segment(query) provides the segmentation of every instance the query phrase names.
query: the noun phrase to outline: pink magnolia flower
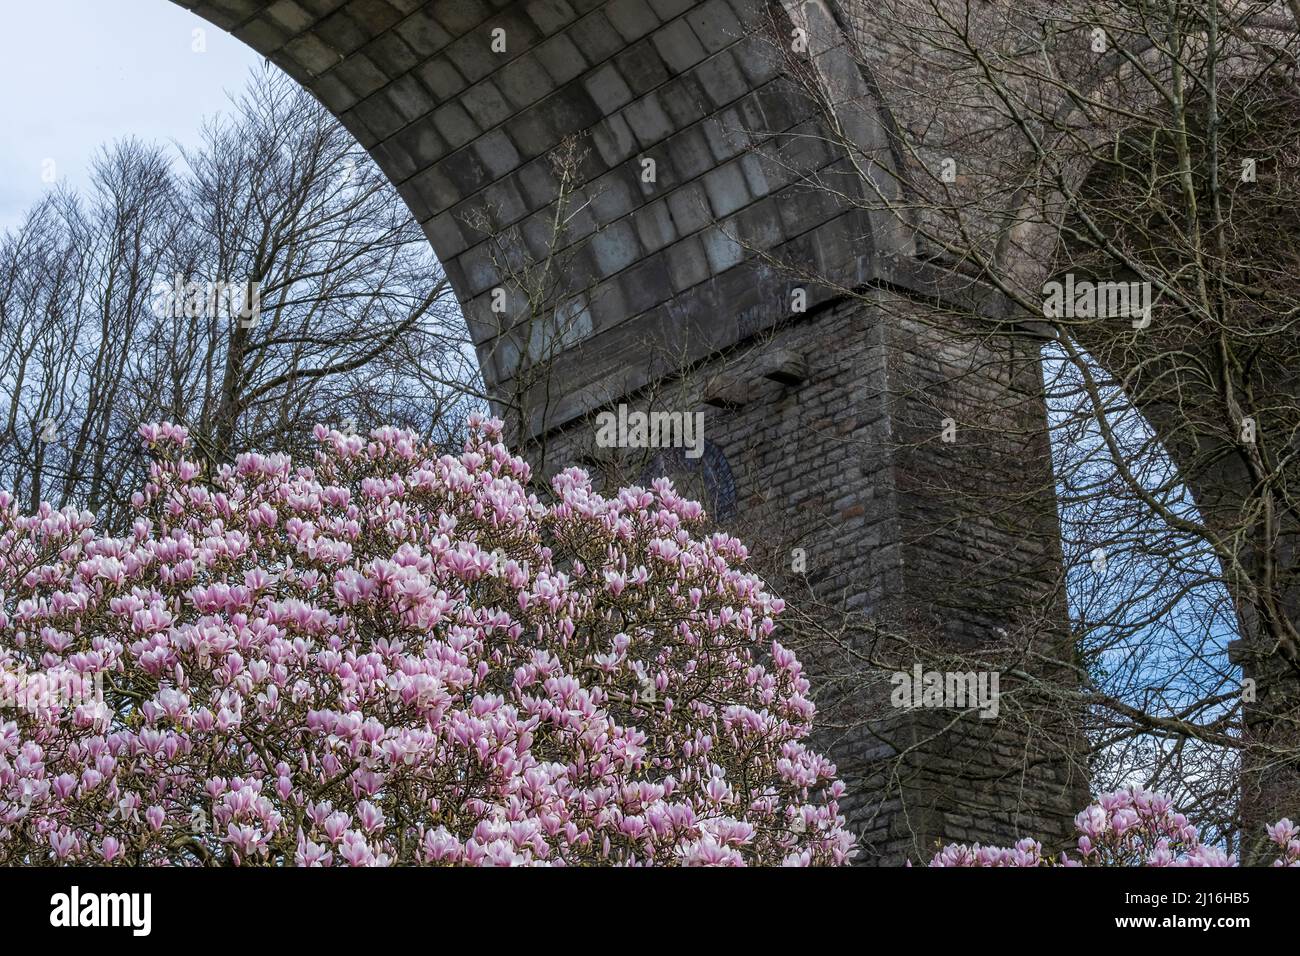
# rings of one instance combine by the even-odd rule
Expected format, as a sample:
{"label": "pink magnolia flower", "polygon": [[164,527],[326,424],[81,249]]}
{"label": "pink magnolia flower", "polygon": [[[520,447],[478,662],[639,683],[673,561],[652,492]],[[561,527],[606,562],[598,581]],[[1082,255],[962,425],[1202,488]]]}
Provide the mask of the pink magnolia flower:
{"label": "pink magnolia flower", "polygon": [[[950,844],[941,848],[928,863],[931,867],[1040,866],[1148,866],[1171,867],[1237,867],[1236,856],[1200,842],[1198,833],[1181,813],[1174,812],[1171,798],[1136,786],[1101,795],[1075,817],[1079,858],[1072,858],[1063,852],[1058,859],[1041,856],[1041,845],[1029,839],[1020,840],[1013,849]],[[1298,829],[1285,819],[1266,828],[1269,836],[1284,852],[1273,866],[1300,866],[1300,841],[1293,839]]]}
{"label": "pink magnolia flower", "polygon": [[447,455],[396,429],[377,429],[364,438],[317,428],[318,451],[310,462],[252,453],[206,474],[187,456],[188,434],[175,424],[145,425],[139,433],[154,458],[128,535],[101,535],[89,514],[44,505],[30,517],[0,492],[0,674],[65,673],[104,695],[69,708],[53,703],[0,718],[0,862],[201,865],[834,865],[849,862],[856,849],[837,806],[844,791],[832,764],[807,745],[815,710],[797,657],[774,638],[782,603],[743,567],[747,551],[733,537],[703,531],[701,507],[680,497],[667,480],[602,496],[579,468],[557,475],[548,504],[529,491],[530,467],[500,444],[501,423],[475,418],[463,452]]}

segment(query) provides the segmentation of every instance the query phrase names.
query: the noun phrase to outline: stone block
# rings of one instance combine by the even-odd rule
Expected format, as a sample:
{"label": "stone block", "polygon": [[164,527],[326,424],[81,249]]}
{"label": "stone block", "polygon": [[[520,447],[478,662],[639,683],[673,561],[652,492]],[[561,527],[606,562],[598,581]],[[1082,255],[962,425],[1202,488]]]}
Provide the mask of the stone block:
{"label": "stone block", "polygon": [[525,5],[526,13],[542,34],[549,36],[575,20],[578,16],[572,6],[564,0],[532,0]]}
{"label": "stone block", "polygon": [[652,93],[632,102],[623,110],[623,114],[641,146],[646,148],[668,137],[674,130],[674,125],[661,106],[657,97]]}
{"label": "stone block", "polygon": [[517,107],[525,107],[537,101],[555,88],[555,84],[545,72],[535,56],[527,54],[512,61],[497,72],[495,79],[504,96]]}
{"label": "stone block", "polygon": [[480,0],[440,0],[435,4],[430,4],[433,14],[446,30],[454,36],[462,36],[482,25],[492,14],[491,8]]}
{"label": "stone block", "polygon": [[647,40],[628,47],[614,59],[618,70],[635,94],[640,96],[660,86],[669,79],[669,71],[651,42]]}
{"label": "stone block", "polygon": [[690,180],[701,175],[716,165],[703,130],[697,127],[692,127],[678,134],[668,141],[667,148],[670,159],[670,169],[677,174],[678,181]]}
{"label": "stone block", "polygon": [[679,74],[684,73],[706,57],[705,49],[686,20],[678,19],[656,31],[652,37],[652,41],[660,56],[672,72]]}
{"label": "stone block", "polygon": [[429,240],[440,260],[446,261],[458,255],[466,249],[467,243],[461,227],[448,211],[423,222],[422,228]]}
{"label": "stone block", "polygon": [[726,106],[749,91],[749,85],[729,51],[723,51],[700,64],[696,69],[696,73],[703,87],[715,106],[719,107]]}
{"label": "stone block", "polygon": [[711,54],[734,44],[745,36],[746,32],[725,0],[706,0],[686,14],[685,19],[705,49]]}
{"label": "stone block", "polygon": [[649,0],[650,6],[662,21],[668,21],[691,9],[695,4],[696,0]]}
{"label": "stone block", "polygon": [[601,13],[594,13],[576,22],[567,32],[583,52],[589,62],[594,64],[599,63],[613,56],[624,48],[624,42],[614,30],[607,18]]}
{"label": "stone block", "polygon": [[314,75],[322,74],[342,61],[342,54],[328,46],[316,36],[309,34],[290,40],[285,46],[284,55]]}
{"label": "stone block", "polygon": [[521,161],[519,154],[503,130],[494,129],[476,140],[472,147],[487,171],[492,178],[500,178],[518,167]]}
{"label": "stone block", "polygon": [[404,120],[403,124],[412,122],[430,112],[436,103],[424,86],[411,74],[406,74],[391,83],[384,92],[386,98]]}
{"label": "stone block", "polygon": [[599,224],[604,226],[629,214],[637,205],[639,196],[625,180],[619,171],[605,176],[590,187],[591,207]]}
{"label": "stone block", "polygon": [[711,170],[702,177],[713,213],[716,218],[723,218],[747,205],[751,200],[743,174],[737,163],[729,163]]}
{"label": "stone block", "polygon": [[477,31],[450,44],[445,50],[445,54],[455,66],[458,72],[471,83],[476,82],[500,68],[506,60],[506,55],[495,53],[491,50],[489,34],[485,31]]}
{"label": "stone block", "polygon": [[748,137],[744,130],[740,128],[740,115],[734,110],[728,110],[719,115],[709,117],[700,124],[709,144],[712,155],[720,162],[724,162],[740,154],[749,144]]}
{"label": "stone block", "polygon": [[634,231],[628,221],[622,220],[603,227],[597,231],[590,241],[589,247],[598,267],[600,276],[610,276],[626,268],[638,260],[642,253]]}
{"label": "stone block", "polygon": [[611,0],[604,6],[604,12],[617,33],[626,42],[631,43],[646,35],[659,26],[660,21],[646,0]]}
{"label": "stone block", "polygon": [[362,53],[353,53],[337,63],[333,68],[333,72],[358,98],[364,98],[382,87],[388,82],[388,77]]}
{"label": "stone block", "polygon": [[316,17],[293,0],[277,0],[266,9],[266,16],[279,27],[291,34],[301,34],[315,23]]}
{"label": "stone block", "polygon": [[345,54],[353,53],[374,37],[375,33],[362,23],[353,18],[347,9],[341,9],[323,20],[313,28],[313,33],[335,51]]}
{"label": "stone block", "polygon": [[515,111],[515,107],[506,100],[491,78],[482,80],[465,90],[459,97],[461,105],[480,127],[485,129],[505,122]]}
{"label": "stone block", "polygon": [[388,75],[398,77],[409,74],[421,61],[422,57],[413,51],[395,31],[389,31],[376,38],[362,49],[373,62],[385,64],[385,71]]}
{"label": "stone block", "polygon": [[452,101],[437,109],[432,115],[432,120],[438,132],[452,148],[457,148],[467,143],[479,135],[480,129],[459,102]]}
{"label": "stone block", "polygon": [[583,80],[583,84],[595,105],[604,115],[610,115],[632,100],[633,94],[621,75],[613,64],[605,64],[595,70]]}
{"label": "stone block", "polygon": [[429,8],[422,8],[401,22],[396,29],[396,33],[418,54],[426,57],[431,56],[443,49],[452,41],[453,37],[433,16]]}
{"label": "stone block", "polygon": [[639,147],[637,140],[627,122],[621,114],[615,114],[591,129],[592,143],[601,159],[610,167],[620,164],[636,153]]}
{"label": "stone block", "polygon": [[436,168],[428,168],[417,174],[408,181],[409,187],[418,198],[419,205],[431,215],[441,212],[451,207],[461,199],[462,195],[444,173]]}
{"label": "stone block", "polygon": [[679,234],[688,235],[702,229],[713,221],[710,206],[704,190],[700,184],[689,184],[673,191],[666,199],[673,222]]}
{"label": "stone block", "polygon": [[703,245],[699,238],[693,236],[681,240],[669,246],[665,253],[666,263],[673,290],[680,293],[707,279],[710,275],[708,262]]}
{"label": "stone block", "polygon": [[710,226],[700,235],[711,272],[716,275],[739,264],[744,259],[744,249],[734,237],[734,227]]}
{"label": "stone block", "polygon": [[467,82],[447,58],[437,57],[421,65],[416,71],[417,75],[439,102],[447,102],[466,88]]}
{"label": "stone block", "polygon": [[351,115],[363,123],[377,141],[386,139],[408,123],[391,103],[384,91],[364,100],[351,111]]}
{"label": "stone block", "polygon": [[535,52],[538,61],[556,86],[561,86],[583,74],[587,67],[587,63],[578,48],[568,36],[561,34],[545,41],[536,47]]}
{"label": "stone block", "polygon": [[641,243],[648,252],[654,252],[672,243],[678,237],[666,200],[659,200],[648,204],[637,210],[633,217]]}

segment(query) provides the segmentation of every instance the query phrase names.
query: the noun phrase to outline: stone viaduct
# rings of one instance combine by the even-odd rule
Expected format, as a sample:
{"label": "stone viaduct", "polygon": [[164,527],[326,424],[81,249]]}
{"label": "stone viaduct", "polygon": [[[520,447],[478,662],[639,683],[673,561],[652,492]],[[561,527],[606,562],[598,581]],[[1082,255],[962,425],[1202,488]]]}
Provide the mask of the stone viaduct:
{"label": "stone viaduct", "polygon": [[[769,528],[759,537],[786,553],[802,547],[812,588],[872,617],[927,629],[940,644],[975,649],[1010,631],[1050,645],[1063,630],[1064,609],[1024,595],[1024,580],[1050,580],[1059,558],[1054,512],[1015,501],[1050,462],[1035,342],[966,335],[959,315],[999,310],[999,301],[926,265],[895,220],[806,185],[809,176],[833,177],[849,163],[825,124],[889,162],[891,116],[871,106],[874,79],[845,52],[845,21],[835,0],[175,0],[258,50],[313,92],[349,129],[396,185],[427,234],[462,304],[489,388],[521,401],[529,437],[551,436],[548,468],[589,454],[593,413],[621,402],[647,408],[672,380],[671,408],[704,410],[708,449],[702,461],[715,514]],[[832,748],[838,763],[855,765],[859,784],[847,810],[874,862],[925,854],[938,838],[1005,842],[1028,832],[1063,839],[1088,783],[1068,754],[970,720],[948,730],[949,714],[874,714],[840,722]],[[793,35],[807,36],[809,63],[827,81],[828,109],[813,112],[773,55],[767,37]],[[936,440],[946,410],[984,437],[959,454]],[[537,295],[518,276],[562,254],[562,282]],[[572,178],[552,161],[556,149],[577,133],[583,150]],[[944,491],[995,491],[975,512]],[[546,380],[530,379],[527,371],[545,357]],[[890,194],[895,180],[880,175],[870,187]],[[845,176],[845,190],[866,189],[862,176]]]}

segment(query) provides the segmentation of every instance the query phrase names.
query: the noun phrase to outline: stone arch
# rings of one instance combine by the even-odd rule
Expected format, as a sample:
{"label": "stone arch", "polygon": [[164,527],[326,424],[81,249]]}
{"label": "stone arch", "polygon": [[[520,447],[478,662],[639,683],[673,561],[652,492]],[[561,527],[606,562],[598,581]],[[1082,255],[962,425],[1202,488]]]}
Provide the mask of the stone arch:
{"label": "stone arch", "polygon": [[[1261,479],[1251,471],[1238,430],[1248,420],[1252,431],[1265,425],[1243,417],[1244,408],[1226,403],[1219,413],[1229,421],[1212,422],[1208,411],[1219,397],[1213,389],[1186,388],[1181,372],[1203,360],[1212,368],[1217,360],[1218,337],[1173,318],[1176,345],[1134,333],[1129,339],[1082,326],[1071,337],[1115,382],[1152,429],[1199,512],[1199,523],[1236,615],[1236,638],[1227,646],[1227,658],[1246,677],[1251,694],[1241,696],[1243,743],[1240,789],[1241,847],[1245,860],[1260,859],[1263,824],[1289,811],[1300,783],[1300,764],[1278,754],[1294,754],[1300,722],[1300,688],[1294,635],[1300,627],[1300,590],[1291,578],[1300,549],[1300,526],[1291,515],[1280,515],[1269,529],[1272,545],[1257,546],[1259,519],[1251,511],[1265,508],[1256,495]],[[1006,206],[1015,227],[1004,234],[996,257],[1003,277],[1030,296],[1053,274],[1033,252],[1052,247],[1067,228],[1065,194],[1086,191],[1101,173],[1095,164],[1081,161],[1063,169],[1063,187],[1048,204],[1036,203],[1024,188]],[[1265,327],[1242,332],[1239,318],[1224,327],[1228,348],[1251,352],[1252,373],[1232,372],[1225,376],[1262,379],[1271,396],[1255,405],[1266,412],[1294,405],[1295,373],[1264,356]],[[1148,39],[1136,47],[1108,54],[1087,96],[1119,85],[1142,69],[1158,69],[1160,58]],[[1258,41],[1296,34],[1296,24],[1287,15],[1258,14],[1242,25],[1242,36]],[[1098,146],[1101,138],[1083,123],[1079,103],[1063,97],[1056,119],[1060,142],[1072,136]],[[1284,411],[1274,419],[1275,431],[1288,435],[1295,421]],[[1226,56],[1221,77],[1243,67]],[[1278,470],[1290,469],[1290,455],[1280,455]],[[1273,579],[1280,583],[1257,590],[1257,582]],[[1256,94],[1268,98],[1267,83]],[[1246,56],[1244,70],[1256,64]]]}
{"label": "stone arch", "polygon": [[[867,96],[863,78],[850,69],[833,8],[821,0],[489,0],[176,0],[254,47],[316,94],[343,121],[396,185],[429,237],[461,303],[490,389],[505,385],[530,347],[530,334],[491,310],[491,295],[503,280],[480,225],[485,209],[514,234],[520,257],[544,258],[557,187],[546,156],[568,134],[585,133],[589,146],[578,213],[558,243],[574,249],[571,343],[550,370],[565,386],[544,427],[558,425],[662,375],[663,361],[628,363],[627,350],[662,347],[673,363],[698,361],[788,317],[787,284],[767,260],[791,258],[855,285],[880,269],[875,238],[881,232],[886,252],[896,252],[897,232],[798,186],[800,178],[842,161],[820,138],[811,113],[799,103],[761,35],[770,21],[805,28],[816,67],[846,98]],[[855,109],[855,135],[884,142],[870,115]],[[753,150],[757,131],[782,151],[777,163]],[[655,160],[657,181],[648,185],[638,176],[643,158]]]}
{"label": "stone arch", "polygon": [[[732,461],[737,496],[751,502],[761,489],[786,527],[810,535],[819,586],[872,613],[922,606],[937,638],[979,643],[1016,612],[946,614],[944,581],[962,581],[975,562],[1041,563],[1040,534],[1024,535],[982,519],[947,522],[941,501],[905,487],[904,473],[951,476],[951,466],[927,446],[909,462],[893,454],[901,434],[927,429],[897,390],[898,370],[941,378],[962,362],[947,340],[922,341],[916,316],[966,298],[966,287],[913,260],[906,227],[858,202],[804,184],[820,174],[855,173],[862,191],[889,192],[898,177],[858,166],[835,142],[861,144],[860,155],[889,162],[888,118],[849,49],[837,0],[176,0],[251,45],[313,92],[348,127],[397,187],[421,223],[464,309],[489,389],[505,390],[532,337],[493,316],[489,302],[504,272],[487,254],[488,235],[473,224],[478,211],[519,232],[515,255],[541,255],[536,224],[545,225],[558,191],[546,157],[568,135],[586,131],[590,148],[581,176],[589,208],[563,232],[584,300],[563,303],[579,332],[549,365],[554,401],[528,429],[555,433],[549,448],[574,460],[584,415],[688,368],[676,407],[709,406],[710,433]],[[833,743],[840,767],[859,764],[860,796],[845,812],[881,862],[918,858],[939,838],[1008,842],[1028,832],[1064,834],[1078,801],[1078,781],[1056,754],[1017,765],[1024,743],[903,713],[879,729],[856,724]],[[819,102],[803,100],[762,40],[773,24],[777,36],[804,29]],[[1014,423],[1038,428],[1033,398],[1020,409],[1021,383],[996,376],[962,384],[974,401],[1001,396]],[[810,275],[803,310],[791,307],[791,280],[780,259]],[[952,480],[988,482],[982,461],[970,461]],[[642,157],[655,159],[659,176],[651,189],[637,175]],[[902,776],[879,768],[904,751],[910,766]],[[843,682],[850,715],[865,691]],[[879,320],[900,302],[907,317],[896,324]],[[988,348],[982,365],[998,365],[1000,344]]]}
{"label": "stone arch", "polygon": [[[1006,206],[1009,221],[1014,223],[1000,238],[992,259],[1000,273],[1026,290],[1038,288],[1049,276],[1038,270],[1022,250],[1049,247],[1065,225],[1060,216],[1062,194],[1058,189],[1047,204],[1035,200],[1031,186],[1023,186],[1010,193]],[[1159,53],[1148,38],[1142,38],[1133,48],[1112,50],[1102,58],[1092,85],[1079,90],[1084,97],[1101,95],[1106,84],[1117,85],[1158,62]],[[1062,94],[1051,124],[1058,132],[1042,146],[1044,154],[1053,152],[1057,145],[1079,139],[1092,149],[1103,144],[1102,132],[1088,126],[1078,99]],[[1060,171],[1065,189],[1073,192],[1081,188],[1092,172],[1092,164],[1080,162]],[[1261,15],[1244,25],[1246,31],[1262,36],[1284,32],[1295,32],[1295,28],[1282,25],[1274,17]]]}
{"label": "stone arch", "polygon": [[[1015,289],[1033,297],[1060,264],[1034,258],[1033,252],[1053,247],[1064,232],[1069,205],[1065,192],[1076,196],[1096,174],[1095,164],[1081,159],[1060,170],[1063,187],[1057,189],[1047,203],[1034,199],[1032,185],[1023,186],[1011,193],[1006,206],[1006,221],[1013,224],[1002,233],[992,261],[995,269]],[[1103,363],[1117,384],[1136,399],[1139,409],[1159,435],[1176,431],[1179,425],[1155,402],[1143,401],[1143,378],[1159,378],[1159,372],[1139,371],[1151,360],[1136,347],[1119,353],[1120,362]],[[1144,69],[1157,68],[1160,54],[1149,39],[1142,39],[1135,47],[1122,51],[1117,49],[1104,56],[1092,86],[1081,89],[1083,96],[1101,95],[1108,85],[1118,86]],[[1079,101],[1063,94],[1052,124],[1059,132],[1042,146],[1044,153],[1052,153],[1058,145],[1074,140],[1083,142],[1090,150],[1102,145],[1106,138],[1103,131],[1088,127]],[[1246,32],[1259,37],[1295,32],[1296,28],[1268,15],[1258,15],[1245,25]],[[1177,468],[1184,471],[1194,450],[1177,441],[1165,445]],[[1188,488],[1199,504],[1209,503],[1206,488],[1190,481]],[[1015,322],[1013,304],[1004,303],[1002,313]],[[1030,328],[1037,324],[1032,317],[1019,317]],[[1033,184],[1032,170],[1025,170],[1025,182]],[[1062,152],[1081,153],[1078,148]],[[1085,334],[1081,340],[1088,345]]]}

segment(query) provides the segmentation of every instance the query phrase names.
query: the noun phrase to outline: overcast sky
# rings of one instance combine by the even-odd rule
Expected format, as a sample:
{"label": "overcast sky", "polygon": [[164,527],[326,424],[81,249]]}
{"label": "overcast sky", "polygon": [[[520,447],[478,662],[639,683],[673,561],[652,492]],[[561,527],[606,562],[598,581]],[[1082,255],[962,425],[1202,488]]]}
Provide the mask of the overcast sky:
{"label": "overcast sky", "polygon": [[[15,225],[28,207],[52,186],[41,177],[51,159],[56,176],[76,187],[84,186],[90,161],[101,145],[128,135],[163,143],[195,144],[202,118],[228,109],[227,92],[237,92],[261,57],[235,38],[167,0],[41,0],[20,3],[0,0],[0,230]],[[203,30],[202,45],[196,42],[195,30]]]}

